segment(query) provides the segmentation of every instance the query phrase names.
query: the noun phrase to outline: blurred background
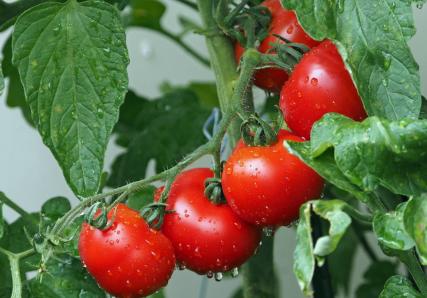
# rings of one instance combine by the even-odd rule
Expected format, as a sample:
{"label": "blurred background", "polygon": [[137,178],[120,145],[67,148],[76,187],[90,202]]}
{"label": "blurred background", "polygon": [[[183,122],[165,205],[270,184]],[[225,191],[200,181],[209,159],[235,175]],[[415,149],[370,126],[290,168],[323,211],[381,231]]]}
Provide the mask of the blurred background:
{"label": "blurred background", "polygon": [[[49,150],[43,145],[40,135],[24,120],[20,110],[7,108],[4,94],[0,98],[0,190],[14,200],[28,211],[37,211],[47,199],[56,196],[66,196],[75,204],[77,200],[66,184],[59,167]],[[213,81],[213,74],[209,69],[195,60],[170,40],[152,31],[139,28],[132,28],[127,31],[127,39],[131,62],[129,67],[130,89],[145,97],[154,98],[160,95],[159,86],[166,81],[174,85],[184,85],[191,81]],[[241,278],[229,279],[217,282],[187,271],[178,271],[174,275],[166,291],[168,298],[198,298],[201,292],[207,290],[207,298],[229,297],[240,286]],[[281,280],[281,289],[282,297],[303,298],[292,271],[292,256],[295,245],[295,234],[293,229],[282,228],[276,237],[275,254],[277,270]],[[416,25],[420,32],[410,42],[421,70],[421,78],[423,94],[427,94],[427,57],[424,50],[427,45],[427,34],[422,34],[422,28],[427,28],[427,9],[421,10],[414,8]],[[167,9],[162,25],[177,34],[178,16],[183,15],[196,19],[198,15],[183,6],[172,1],[166,1]],[[363,281],[363,273],[366,269],[366,256],[362,250],[358,248],[353,265],[355,269],[351,277],[353,287]],[[185,41],[200,52],[206,53],[203,36],[189,33]],[[122,150],[114,144],[114,137],[108,147],[105,163],[105,171],[109,170],[113,160]],[[16,214],[6,207],[5,216],[9,222],[17,218]],[[9,30],[0,34],[0,48],[2,48],[11,31]],[[208,165],[210,160],[203,160],[198,165]],[[354,293],[354,288],[350,288],[350,293]],[[342,294],[341,297],[354,297]]]}

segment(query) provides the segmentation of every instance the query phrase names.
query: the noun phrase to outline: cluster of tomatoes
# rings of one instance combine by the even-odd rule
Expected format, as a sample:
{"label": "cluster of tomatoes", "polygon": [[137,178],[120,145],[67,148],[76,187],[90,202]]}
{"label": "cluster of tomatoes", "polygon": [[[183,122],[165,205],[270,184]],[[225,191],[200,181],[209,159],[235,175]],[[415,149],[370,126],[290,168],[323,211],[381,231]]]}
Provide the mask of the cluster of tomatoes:
{"label": "cluster of tomatoes", "polygon": [[[286,40],[307,45],[311,50],[303,56],[290,75],[284,71],[273,67],[258,70],[254,76],[254,84],[271,92],[280,92],[280,107],[287,124],[292,131],[280,130],[275,143],[267,146],[249,146],[240,141],[225,164],[222,175],[221,185],[227,204],[214,204],[205,195],[205,181],[214,176],[212,169],[198,168],[186,171],[178,175],[171,187],[167,203],[166,213],[161,231],[152,230],[139,213],[120,203],[115,212],[108,215],[110,219],[115,216],[113,226],[101,231],[87,224],[83,224],[79,244],[80,257],[89,271],[106,291],[119,297],[137,297],[149,295],[167,284],[177,263],[180,268],[187,268],[195,272],[220,279],[222,272],[234,272],[254,254],[260,242],[262,228],[273,228],[288,224],[297,219],[299,208],[304,202],[319,197],[323,187],[323,180],[319,175],[286,150],[282,143],[286,140],[301,141],[309,138],[312,124],[328,112],[336,112],[361,121],[366,115],[356,89],[334,44],[330,41],[317,42],[309,37],[300,26],[294,13],[283,8],[278,0],[269,0],[262,3],[272,12],[270,35],[260,44],[259,51],[268,53],[275,34],[283,36]],[[244,49],[236,44],[236,56],[239,60]],[[155,199],[159,198],[162,188],[155,194]]]}

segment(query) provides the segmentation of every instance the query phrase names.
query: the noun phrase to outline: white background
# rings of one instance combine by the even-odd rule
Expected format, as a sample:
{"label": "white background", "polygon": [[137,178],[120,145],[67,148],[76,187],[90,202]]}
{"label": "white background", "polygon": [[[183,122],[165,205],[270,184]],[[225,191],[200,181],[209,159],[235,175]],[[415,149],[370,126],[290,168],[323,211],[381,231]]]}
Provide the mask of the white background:
{"label": "white background", "polygon": [[[56,162],[48,149],[44,146],[38,133],[25,122],[18,109],[11,109],[6,106],[4,95],[0,99],[0,189],[28,211],[37,211],[45,200],[51,197],[61,195],[72,199],[73,203],[77,201],[68,187]],[[152,32],[147,30],[133,28],[128,30],[127,38],[131,61],[129,68],[130,88],[145,96],[154,97],[159,95],[158,85],[166,81],[176,84],[184,84],[192,80],[205,81],[214,79],[211,71],[194,60],[171,41]],[[282,296],[294,298],[302,297],[292,272],[292,254],[295,244],[295,238],[293,230],[287,229],[281,229],[276,238],[275,252],[281,280]],[[196,298],[198,294],[202,278],[190,272],[175,272],[167,290],[169,298]],[[427,45],[427,35],[421,30],[411,42],[415,56],[420,65],[421,73],[423,94],[427,94],[427,58],[425,54],[425,49]],[[197,15],[172,1],[168,1],[168,9],[163,24],[172,31],[177,31],[179,27],[177,20],[178,15],[192,16],[197,20]],[[207,297],[211,298],[226,297],[239,285],[240,278],[232,280],[227,280],[219,283],[209,279]],[[353,278],[354,283],[359,282],[366,265],[366,256],[359,250],[357,256]],[[423,28],[427,28],[427,10],[414,9],[417,28]],[[121,151],[111,142],[106,155],[105,169],[108,170],[114,157]],[[201,51],[205,52],[203,37],[195,35],[187,38],[187,42]],[[10,210],[6,208],[5,212],[7,220],[13,220],[17,216]],[[10,31],[0,34],[0,47],[1,49]]]}

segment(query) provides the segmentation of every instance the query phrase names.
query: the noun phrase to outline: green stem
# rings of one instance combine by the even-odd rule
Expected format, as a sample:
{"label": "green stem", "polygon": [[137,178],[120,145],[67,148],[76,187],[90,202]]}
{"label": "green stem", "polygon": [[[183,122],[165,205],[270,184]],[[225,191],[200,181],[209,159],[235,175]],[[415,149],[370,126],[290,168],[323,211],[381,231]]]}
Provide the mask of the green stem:
{"label": "green stem", "polygon": [[412,249],[411,251],[407,251],[403,252],[398,256],[401,261],[405,264],[414,280],[420,291],[423,296],[423,297],[427,297],[427,277],[416,256]]}
{"label": "green stem", "polygon": [[0,192],[0,201],[12,209],[16,212],[23,217],[28,217],[30,214],[19,206],[14,202],[7,197],[6,196],[4,193]]}
{"label": "green stem", "polygon": [[265,236],[263,239],[262,244],[259,248],[258,252],[242,267],[243,271],[243,290],[244,298],[275,298],[279,297],[279,282],[274,267],[273,251],[274,245],[274,237],[269,237]]}
{"label": "green stem", "polygon": [[7,256],[10,264],[11,275],[12,279],[12,293],[11,298],[21,298],[22,296],[22,284],[19,263],[21,259],[25,258],[34,254],[36,254],[35,253],[34,249],[30,249],[26,251],[16,254],[4,249],[0,247],[0,253],[2,253]]}
{"label": "green stem", "polygon": [[185,50],[202,64],[208,67],[210,66],[209,60],[204,57],[184,42],[179,36],[172,33],[164,29],[160,29],[158,32],[162,33],[165,36],[169,38],[175,42]]}
{"label": "green stem", "polygon": [[[213,0],[197,0],[200,16],[207,32],[210,32],[206,36],[206,42],[211,62],[211,66],[214,72],[216,79],[218,94],[221,110],[224,113],[233,109],[232,105],[233,89],[235,83],[238,77],[237,69],[232,42],[221,32],[216,23],[213,15],[215,7],[214,6]],[[228,133],[230,140],[231,146],[234,146],[240,137],[240,121],[236,117],[231,124]]]}
{"label": "green stem", "polygon": [[350,205],[346,205],[343,210],[344,211],[348,214],[354,219],[360,223],[363,224],[367,225],[372,226],[372,222],[373,218],[372,215],[368,214],[364,214],[359,211],[351,206]]}

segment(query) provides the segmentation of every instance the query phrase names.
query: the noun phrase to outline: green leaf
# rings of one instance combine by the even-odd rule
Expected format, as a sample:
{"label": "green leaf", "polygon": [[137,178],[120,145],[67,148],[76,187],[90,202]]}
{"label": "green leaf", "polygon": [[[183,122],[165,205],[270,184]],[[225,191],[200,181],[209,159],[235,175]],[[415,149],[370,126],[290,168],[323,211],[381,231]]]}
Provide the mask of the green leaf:
{"label": "green leaf", "polygon": [[324,116],[313,128],[311,136],[311,158],[317,159],[326,154],[330,154],[330,150],[334,148],[334,157],[336,165],[350,182],[367,192],[371,192],[382,186],[397,194],[406,195],[417,195],[427,191],[427,181],[424,176],[427,171],[427,151],[427,120],[412,120],[408,119],[397,121],[382,120],[376,117],[370,117],[362,122],[357,122],[338,114],[331,113]]}
{"label": "green leaf", "polygon": [[326,151],[320,156],[313,158],[311,150],[310,142],[285,142],[285,146],[290,153],[300,158],[305,163],[313,169],[326,180],[338,188],[351,194],[362,202],[366,202],[368,198],[362,189],[352,183],[341,171],[338,167],[334,159],[334,155],[332,150]]}
{"label": "green leaf", "polygon": [[[309,286],[313,277],[315,262],[315,256],[320,266],[323,262],[324,257],[334,252],[344,234],[351,223],[351,218],[342,210],[348,205],[342,201],[336,200],[319,200],[306,203],[300,208],[300,218],[297,230],[297,244],[294,253],[294,272],[297,278],[300,287],[306,295],[310,294]],[[327,236],[321,236],[313,246],[311,223],[311,210],[331,224]]]}
{"label": "green leaf", "polygon": [[422,104],[421,108],[420,119],[427,119],[427,100],[423,95],[422,100]]}
{"label": "green leaf", "polygon": [[404,226],[406,230],[411,236],[415,241],[417,251],[420,257],[420,259],[423,265],[427,265],[427,195],[425,194],[418,197],[412,198],[408,201],[407,205],[404,211],[403,218]]}
{"label": "green leaf", "polygon": [[5,224],[5,222],[3,216],[3,204],[4,203],[0,202],[0,238],[1,240],[4,234]]}
{"label": "green leaf", "polygon": [[415,245],[414,241],[404,228],[403,217],[404,210],[406,206],[406,203],[403,203],[396,208],[396,210],[388,213],[377,213],[374,218],[373,223],[373,229],[380,243],[381,244],[389,248],[397,250],[407,250],[411,249]]}
{"label": "green leaf", "polygon": [[180,89],[167,94],[158,100],[151,101],[141,98],[130,91],[121,110],[120,119],[116,127],[118,135],[117,143],[122,146],[127,147],[127,151],[115,160],[109,182],[109,186],[120,186],[127,182],[141,179],[145,177],[147,166],[150,160],[155,160],[155,168],[157,172],[172,166],[179,160],[199,146],[206,142],[205,138],[202,132],[202,127],[211,112],[201,106],[195,93],[189,90]]}
{"label": "green leaf", "polygon": [[384,284],[389,277],[395,274],[397,268],[396,264],[385,261],[373,262],[364,274],[364,282],[360,285],[356,291],[356,298],[366,298],[379,297],[380,294],[383,288]]}
{"label": "green leaf", "polygon": [[407,42],[415,33],[414,23],[410,1],[402,0],[373,1],[367,0],[324,1],[320,0],[281,0],[284,6],[290,9],[296,10],[299,21],[305,30],[313,37],[318,40],[328,38],[338,42],[340,51],[357,86],[365,107],[369,115],[382,117],[392,120],[397,120],[408,117],[418,118],[421,104],[420,81],[418,66],[411,52]]}
{"label": "green leaf", "polygon": [[19,75],[17,68],[12,64],[12,39],[13,38],[9,37],[6,42],[3,48],[3,63],[2,61],[3,66],[4,76],[8,79],[8,83],[6,91],[6,102],[8,107],[15,108],[20,108],[23,115],[26,121],[32,126],[34,126],[33,122],[31,118],[31,112],[28,104],[25,99],[24,91]]}
{"label": "green leaf", "polygon": [[145,187],[137,192],[135,192],[130,195],[129,196],[127,200],[127,205],[131,208],[135,210],[140,210],[144,208],[147,205],[153,202],[154,198],[154,192],[156,191],[156,187],[150,185],[146,187]]}
{"label": "green leaf", "polygon": [[139,26],[148,28],[153,30],[157,30],[161,31],[162,26],[160,22],[166,10],[166,6],[159,1],[155,0],[146,0],[142,1],[138,0],[130,0],[131,12],[128,18],[128,22],[130,26]]}
{"label": "green leaf", "polygon": [[64,3],[47,3],[39,5],[28,10],[18,18],[13,35],[13,63],[17,65],[34,121],[43,138],[44,143],[49,147],[61,166],[68,184],[78,196],[83,197],[95,194],[99,187],[105,150],[109,137],[118,117],[119,108],[123,101],[128,82],[126,68],[129,61],[126,47],[124,30],[117,9],[104,2],[92,0],[79,3],[75,0],[71,0]]}
{"label": "green leaf", "polygon": [[42,205],[41,212],[43,216],[48,218],[53,221],[54,221],[58,219],[64,215],[71,209],[71,205],[68,199],[64,197],[55,197],[48,200]]}
{"label": "green leaf", "polygon": [[419,292],[414,289],[412,284],[407,278],[397,275],[389,278],[386,283],[383,290],[380,294],[379,298],[394,298],[398,297],[415,298],[422,298],[422,296]]}
{"label": "green leaf", "polygon": [[31,296],[35,298],[46,298],[69,297],[83,297],[87,298],[92,297],[106,297],[104,291],[99,288],[94,280],[83,267],[79,259],[64,255],[60,257],[62,261],[52,260],[47,263],[47,269],[48,273],[43,275],[41,281],[35,278],[29,281],[28,286]]}

